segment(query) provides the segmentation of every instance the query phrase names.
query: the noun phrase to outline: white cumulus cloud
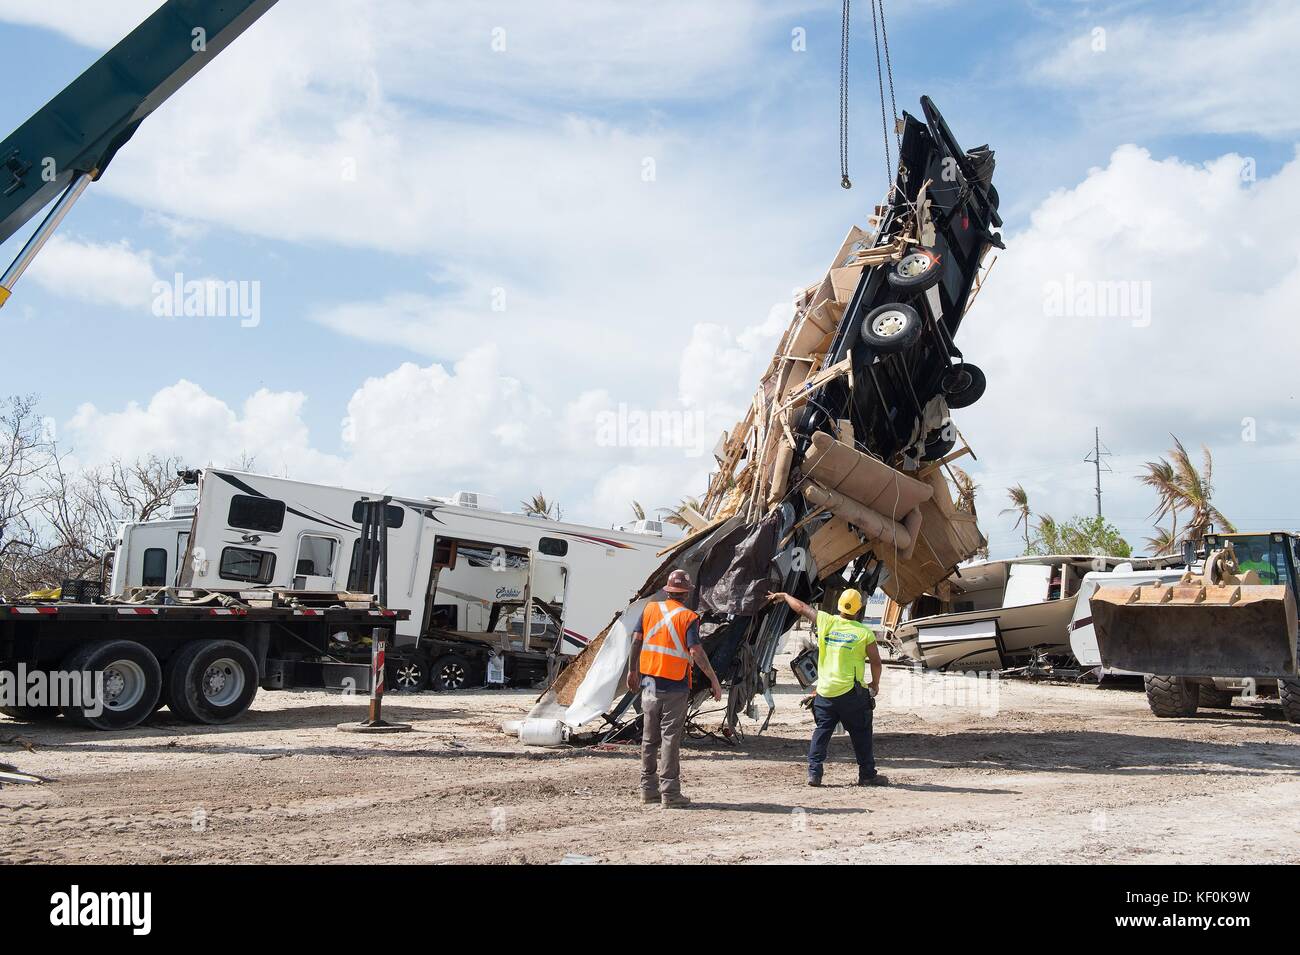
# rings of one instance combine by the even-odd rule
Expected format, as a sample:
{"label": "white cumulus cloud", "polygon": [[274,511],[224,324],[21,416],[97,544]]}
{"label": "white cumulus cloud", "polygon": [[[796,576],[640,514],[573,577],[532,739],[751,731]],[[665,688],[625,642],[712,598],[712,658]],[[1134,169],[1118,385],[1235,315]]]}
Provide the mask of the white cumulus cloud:
{"label": "white cumulus cloud", "polygon": [[146,250],[136,250],[126,241],[99,243],[54,235],[30,266],[27,276],[50,292],[95,305],[104,305],[127,309],[148,308],[152,300],[154,283],[158,280],[151,253]]}

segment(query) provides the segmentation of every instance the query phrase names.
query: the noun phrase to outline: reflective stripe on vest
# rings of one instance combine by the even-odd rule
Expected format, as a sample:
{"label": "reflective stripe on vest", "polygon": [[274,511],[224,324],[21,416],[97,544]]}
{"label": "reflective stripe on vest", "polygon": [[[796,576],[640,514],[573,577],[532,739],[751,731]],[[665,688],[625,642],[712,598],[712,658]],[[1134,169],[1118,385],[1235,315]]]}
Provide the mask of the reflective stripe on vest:
{"label": "reflective stripe on vest", "polygon": [[642,674],[676,680],[686,679],[690,672],[690,656],[685,646],[684,630],[678,631],[678,621],[685,619],[688,628],[697,616],[677,602],[660,601],[648,604],[643,613],[643,627],[650,625],[644,632],[639,665]]}

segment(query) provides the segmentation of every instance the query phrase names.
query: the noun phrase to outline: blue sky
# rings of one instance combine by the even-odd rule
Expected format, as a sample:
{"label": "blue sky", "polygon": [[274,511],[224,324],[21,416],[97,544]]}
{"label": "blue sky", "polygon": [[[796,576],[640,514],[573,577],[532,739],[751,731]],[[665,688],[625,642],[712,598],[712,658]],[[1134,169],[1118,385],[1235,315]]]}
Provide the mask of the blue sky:
{"label": "blue sky", "polygon": [[[42,344],[7,369],[1,392],[34,393],[79,459],[177,452],[196,465],[252,456],[263,470],[433,495],[471,487],[511,500],[539,488],[560,499],[572,517],[603,523],[624,518],[628,499],[661,505],[698,491],[709,458],[698,449],[599,446],[591,422],[618,406],[696,414],[718,431],[736,419],[766,363],[793,288],[818,280],[844,233],[880,199],[885,175],[868,5],[853,5],[851,191],[840,190],[836,157],[839,3],[477,4],[284,0],[151,118],[82,201],[0,316],[8,340]],[[1113,452],[1108,511],[1135,545],[1148,533],[1151,502],[1132,474],[1169,445],[1168,432],[1215,450],[1222,508],[1245,526],[1300,525],[1287,493],[1300,458],[1290,364],[1298,260],[1292,217],[1300,107],[1258,93],[1300,88],[1293,52],[1300,21],[1288,3],[1007,2],[887,4],[898,106],[914,112],[921,92],[935,98],[963,145],[992,144],[1009,244],[958,342],[990,373],[989,396],[956,420],[978,454],[982,520],[998,554],[1016,549],[1009,519],[997,516],[1007,484],[1023,481],[1040,508],[1060,518],[1091,510],[1091,471],[1081,461],[1096,423]],[[0,0],[0,51],[9,93],[0,105],[0,128],[13,129],[155,5],[68,2],[43,7]],[[1150,283],[1154,322],[1046,322],[1042,289],[1062,276]],[[260,283],[260,323],[248,329],[232,318],[157,318],[149,308],[152,279],[189,278]],[[1229,396],[1214,403],[1199,392],[1215,359],[1227,363]],[[1228,327],[1246,333],[1207,350],[1203,341]],[[1235,388],[1248,361],[1262,379],[1258,388]],[[807,50],[792,50],[794,29],[806,30]],[[1249,159],[1251,177],[1226,175]]]}

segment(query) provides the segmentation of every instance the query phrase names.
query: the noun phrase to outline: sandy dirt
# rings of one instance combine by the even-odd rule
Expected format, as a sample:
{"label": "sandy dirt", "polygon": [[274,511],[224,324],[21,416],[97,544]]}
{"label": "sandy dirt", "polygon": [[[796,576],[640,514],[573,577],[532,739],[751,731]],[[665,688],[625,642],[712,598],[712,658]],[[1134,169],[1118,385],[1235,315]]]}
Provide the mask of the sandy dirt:
{"label": "sandy dirt", "polygon": [[500,722],[522,716],[534,695],[524,691],[471,691],[390,696],[385,715],[414,724],[415,732],[386,737],[346,735],[335,724],[362,716],[363,704],[318,692],[261,692],[251,712],[230,727],[194,727],[159,713],[150,724],[120,734],[102,734],[57,724],[37,726],[0,719],[0,761],[49,778],[49,783],[0,789],[0,862],[434,862],[555,863],[570,854],[608,862],[1176,862],[1293,861],[1300,852],[1300,728],[1242,705],[1181,720],[1156,720],[1140,691],[1003,681],[975,686],[959,677],[925,677],[890,667],[877,711],[876,750],[890,788],[858,788],[847,736],[836,736],[824,788],[806,788],[804,759],[811,722],[786,668],[773,725],[732,745],[705,738],[688,743],[682,759],[685,790],[697,803],[685,811],[641,805],[636,798],[637,747],[536,749],[500,734]]}

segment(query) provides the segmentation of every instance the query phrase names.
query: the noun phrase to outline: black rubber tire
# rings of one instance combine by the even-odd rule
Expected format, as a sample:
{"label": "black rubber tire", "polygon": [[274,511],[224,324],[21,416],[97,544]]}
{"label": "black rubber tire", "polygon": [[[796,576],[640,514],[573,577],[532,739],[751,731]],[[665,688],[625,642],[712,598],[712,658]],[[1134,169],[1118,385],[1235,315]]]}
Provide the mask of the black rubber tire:
{"label": "black rubber tire", "polygon": [[949,409],[966,408],[976,403],[984,394],[987,382],[984,374],[979,367],[969,363],[962,363],[952,367],[944,376],[941,383]]}
{"label": "black rubber tire", "polygon": [[386,676],[386,688],[395,692],[419,692],[428,688],[430,676],[428,664],[422,659],[412,657],[395,660],[388,664]]}
{"label": "black rubber tire", "polygon": [[133,705],[120,709],[104,700],[97,715],[90,715],[83,707],[64,707],[62,713],[69,721],[100,730],[117,730],[131,728],[150,716],[155,710],[162,686],[162,670],[154,654],[140,643],[127,640],[107,640],[89,644],[73,652],[61,665],[62,669],[70,671],[102,672],[116,662],[132,663],[139,668],[143,679],[142,693]]}
{"label": "black rubber tire", "polygon": [[[183,721],[200,724],[217,725],[230,722],[247,711],[256,695],[259,684],[258,666],[251,652],[242,644],[228,640],[200,640],[185,644],[167,662],[165,681],[167,697],[172,714]],[[214,700],[204,689],[204,681],[210,678],[223,681],[234,679],[242,680],[232,698]],[[229,662],[209,675],[209,670],[223,660]]]}
{"label": "black rubber tire", "polygon": [[452,654],[440,657],[434,662],[431,673],[432,687],[439,692],[470,688],[479,685],[473,681],[477,669],[471,662],[462,656]]}
{"label": "black rubber tire", "polygon": [[51,721],[58,718],[61,708],[52,706],[0,706],[0,713],[16,721],[34,723]]}
{"label": "black rubber tire", "polygon": [[[887,303],[871,310],[863,320],[860,333],[863,341],[878,352],[893,353],[905,350],[917,341],[923,330],[922,321],[918,313],[908,305],[901,303]],[[874,327],[878,320],[893,325],[889,330]]]}
{"label": "black rubber tire", "polygon": [[1195,715],[1199,705],[1200,686],[1185,677],[1149,675],[1144,677],[1144,686],[1151,712],[1158,717],[1167,718],[1189,717]]}
{"label": "black rubber tire", "polygon": [[950,453],[955,446],[956,437],[955,430],[949,425],[942,428],[929,432],[926,437],[922,461],[928,462],[938,460]]}
{"label": "black rubber tire", "polygon": [[1233,692],[1225,690],[1221,690],[1216,687],[1201,684],[1199,688],[1199,705],[1209,708],[1227,709],[1232,707],[1232,702],[1235,696]]}
{"label": "black rubber tire", "polygon": [[1278,693],[1284,717],[1289,723],[1300,723],[1300,679],[1286,677],[1278,679]]}
{"label": "black rubber tire", "polygon": [[[886,277],[890,286],[911,296],[922,293],[937,284],[943,272],[939,254],[929,248],[918,246],[911,249],[898,261],[891,265]],[[925,266],[923,271],[906,274],[919,266]]]}

